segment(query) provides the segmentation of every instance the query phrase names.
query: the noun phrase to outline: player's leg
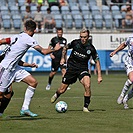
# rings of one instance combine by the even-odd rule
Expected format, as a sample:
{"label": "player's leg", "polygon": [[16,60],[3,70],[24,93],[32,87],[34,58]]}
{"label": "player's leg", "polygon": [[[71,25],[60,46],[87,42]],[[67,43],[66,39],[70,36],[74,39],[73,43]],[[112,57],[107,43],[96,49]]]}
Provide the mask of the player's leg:
{"label": "player's leg", "polygon": [[53,79],[55,74],[56,74],[56,71],[51,71],[49,75],[48,82],[47,87],[46,85],[46,90],[50,90],[50,89],[52,82]]}
{"label": "player's leg", "polygon": [[88,107],[90,103],[91,94],[90,83],[90,77],[91,76],[87,75],[83,77],[80,81],[82,85],[83,85],[85,90],[84,97],[84,104],[83,111],[85,112],[89,112]]}
{"label": "player's leg", "polygon": [[11,86],[4,94],[0,105],[0,116],[3,115],[4,111],[7,107],[10,101],[12,96],[13,96],[14,93]]}
{"label": "player's leg", "polygon": [[126,70],[128,78],[124,85],[120,95],[117,100],[118,105],[119,104],[122,104],[123,100],[124,97],[131,86],[133,82],[133,65],[132,68],[130,64],[129,67],[127,64],[126,69]]}
{"label": "player's leg", "polygon": [[62,83],[60,87],[52,97],[51,99],[51,103],[53,103],[57,100],[59,96],[65,92],[67,90],[68,84],[66,84]]}
{"label": "player's leg", "polygon": [[[66,72],[66,65],[61,65],[60,68],[61,68],[62,76],[63,78]],[[72,89],[68,86],[67,89],[68,90]]]}
{"label": "player's leg", "polygon": [[70,71],[68,70],[65,74],[63,78],[62,77],[62,82],[60,87],[52,97],[51,99],[51,103],[54,103],[60,95],[64,93],[67,89],[67,86],[68,88],[69,84],[72,84],[76,82],[77,78],[77,76],[75,75],[77,75],[75,71]]}
{"label": "player's leg", "polygon": [[[124,108],[127,109],[128,109],[128,103],[127,105],[129,98],[130,100],[133,96],[133,87],[124,98],[123,100]],[[129,74],[129,75],[130,82],[131,80],[133,85],[133,72],[132,70]]]}
{"label": "player's leg", "polygon": [[38,116],[39,115],[32,113],[29,109],[29,105],[30,107],[31,100],[35,92],[35,90],[37,86],[37,84],[38,84],[36,80],[32,75],[29,75],[22,80],[22,81],[29,85],[27,89],[26,90],[24,100],[21,111],[20,110],[20,115],[28,115],[32,117]]}
{"label": "player's leg", "polygon": [[52,79],[53,81],[54,76],[56,73],[60,65],[60,62],[56,62],[53,58],[52,60],[51,71],[49,75],[48,82],[47,87],[46,85],[46,90],[50,90],[51,85],[52,83]]}

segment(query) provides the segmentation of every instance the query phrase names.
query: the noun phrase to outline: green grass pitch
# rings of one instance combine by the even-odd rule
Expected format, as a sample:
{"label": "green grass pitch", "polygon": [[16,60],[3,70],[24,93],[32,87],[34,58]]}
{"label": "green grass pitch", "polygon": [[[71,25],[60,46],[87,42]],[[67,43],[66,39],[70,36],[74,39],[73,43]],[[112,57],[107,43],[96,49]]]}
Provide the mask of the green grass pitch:
{"label": "green grass pitch", "polygon": [[130,110],[124,110],[123,105],[118,105],[116,102],[125,81],[127,77],[125,73],[121,74],[115,74],[103,75],[103,81],[101,84],[97,84],[97,76],[92,75],[91,82],[92,93],[91,102],[89,108],[91,112],[89,113],[85,113],[82,111],[83,105],[83,98],[84,90],[82,85],[78,81],[74,84],[70,86],[72,90],[69,90],[65,93],[61,95],[57,101],[64,100],[68,105],[68,109],[66,113],[57,113],[55,110],[55,105],[57,102],[53,104],[50,103],[50,99],[60,85],[61,81],[61,76],[62,75],[58,74],[54,77],[52,85],[51,90],[47,91],[45,89],[47,82],[48,78],[48,74],[34,75],[38,82],[39,83],[34,96],[31,103],[30,110],[40,115],[36,118],[24,117],[20,117],[19,112],[23,103],[24,93],[27,86],[23,83],[14,83],[13,86],[15,93],[7,109],[6,109],[4,118],[0,119],[0,132],[3,133],[62,133],[133,133],[133,99],[129,100],[129,104]]}

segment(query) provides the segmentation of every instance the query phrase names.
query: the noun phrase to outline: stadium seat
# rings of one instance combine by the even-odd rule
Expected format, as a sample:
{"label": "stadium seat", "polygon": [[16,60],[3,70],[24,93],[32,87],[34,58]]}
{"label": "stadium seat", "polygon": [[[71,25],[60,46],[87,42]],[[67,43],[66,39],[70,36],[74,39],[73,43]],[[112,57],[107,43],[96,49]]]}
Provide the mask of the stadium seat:
{"label": "stadium seat", "polygon": [[16,14],[17,15],[13,15],[12,17],[14,30],[15,29],[21,29],[21,25],[22,21],[21,16]]}
{"label": "stadium seat", "polygon": [[73,27],[73,19],[71,14],[64,14],[63,17],[64,22],[66,30],[67,29],[72,29]]}
{"label": "stadium seat", "polygon": [[37,6],[30,6],[31,13],[34,14],[37,10]]}
{"label": "stadium seat", "polygon": [[70,12],[69,6],[63,6],[62,5],[61,10],[62,15],[65,14],[71,13]]}
{"label": "stadium seat", "polygon": [[26,6],[24,5],[20,7],[20,11],[21,13],[25,13],[26,9]]}
{"label": "stadium seat", "polygon": [[115,24],[116,29],[117,28],[121,28],[122,23],[121,25],[122,15],[121,14],[117,14],[113,16]]}
{"label": "stadium seat", "polygon": [[11,16],[6,14],[7,15],[2,15],[3,28],[6,29],[11,29]]}
{"label": "stadium seat", "polygon": [[100,14],[100,8],[97,6],[93,6],[91,7],[92,15],[93,17],[98,14]]}
{"label": "stadium seat", "polygon": [[95,27],[99,29],[99,28],[102,29],[103,27],[103,20],[102,15],[98,14],[97,13],[94,17],[95,25]]}
{"label": "stadium seat", "polygon": [[3,5],[3,6],[0,7],[1,12],[2,16],[4,14],[8,14],[9,12],[8,7]]}
{"label": "stadium seat", "polygon": [[20,7],[25,5],[25,0],[18,0],[18,6]]}
{"label": "stadium seat", "polygon": [[59,7],[57,6],[51,6],[51,14],[60,14]]}
{"label": "stadium seat", "polygon": [[12,5],[14,6],[11,6],[9,7],[11,15],[18,14],[19,14],[19,11],[18,6]]}
{"label": "stadium seat", "polygon": [[58,28],[63,26],[63,24],[62,15],[60,14],[54,14],[54,18],[56,23],[56,27],[58,27]]}
{"label": "stadium seat", "polygon": [[43,5],[42,7],[41,5],[41,11],[43,14],[47,14],[47,10],[48,6],[47,5]]}
{"label": "stadium seat", "polygon": [[83,17],[85,23],[85,27],[89,29],[92,29],[93,27],[93,19],[91,14],[84,14]]}
{"label": "stadium seat", "polygon": [[88,14],[88,13],[90,10],[88,5],[83,3],[84,4],[80,5],[81,13],[84,14]]}
{"label": "stadium seat", "polygon": [[70,7],[71,13],[74,14],[79,14],[80,12],[79,7],[76,5],[74,5]]}
{"label": "stadium seat", "polygon": [[73,17],[75,25],[76,30],[77,29],[81,29],[83,26],[83,20],[81,15],[79,14],[74,14]]}
{"label": "stadium seat", "polygon": [[105,23],[105,27],[108,29],[112,28],[113,26],[113,19],[111,14],[105,14],[103,17]]}

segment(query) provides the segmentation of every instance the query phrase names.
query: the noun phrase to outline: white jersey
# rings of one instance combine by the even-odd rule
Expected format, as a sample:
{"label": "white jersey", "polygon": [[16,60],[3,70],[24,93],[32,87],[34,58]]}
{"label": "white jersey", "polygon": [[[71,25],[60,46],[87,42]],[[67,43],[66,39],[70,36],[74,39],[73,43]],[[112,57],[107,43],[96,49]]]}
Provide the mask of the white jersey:
{"label": "white jersey", "polygon": [[131,36],[127,39],[127,40],[125,44],[128,46],[128,52],[127,63],[133,66],[133,35]]}
{"label": "white jersey", "polygon": [[127,40],[125,44],[128,46],[128,55],[126,59],[125,65],[127,73],[127,75],[131,72],[133,71],[133,35],[131,36],[127,39]]}
{"label": "white jersey", "polygon": [[6,69],[14,70],[16,66],[17,66],[19,61],[20,61],[23,56],[27,51],[30,47],[34,47],[34,46],[38,45],[36,41],[30,36],[26,33],[22,33],[11,37],[10,40],[11,38],[11,45],[7,52],[6,53],[5,58],[2,60],[1,65]]}

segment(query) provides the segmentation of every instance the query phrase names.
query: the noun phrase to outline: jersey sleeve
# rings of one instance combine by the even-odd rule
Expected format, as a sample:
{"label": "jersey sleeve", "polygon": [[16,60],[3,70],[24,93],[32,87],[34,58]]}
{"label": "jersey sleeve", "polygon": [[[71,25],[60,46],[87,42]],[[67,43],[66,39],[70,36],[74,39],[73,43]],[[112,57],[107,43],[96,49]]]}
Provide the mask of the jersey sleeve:
{"label": "jersey sleeve", "polygon": [[97,52],[94,46],[92,48],[92,58],[94,61],[99,60],[99,57]]}
{"label": "jersey sleeve", "polygon": [[31,38],[30,39],[28,43],[28,45],[32,47],[32,48],[38,45],[37,41],[35,39]]}
{"label": "jersey sleeve", "polygon": [[49,46],[55,47],[55,45],[60,41],[55,37],[53,38],[52,38],[49,44]]}
{"label": "jersey sleeve", "polygon": [[126,46],[129,45],[130,41],[130,37],[129,39],[128,37],[125,43]]}
{"label": "jersey sleeve", "polygon": [[10,38],[11,41],[10,44],[13,44],[17,41],[18,37],[19,36],[15,35],[11,37]]}
{"label": "jersey sleeve", "polygon": [[68,43],[68,49],[72,49],[74,47],[76,40],[71,41],[73,42]]}

